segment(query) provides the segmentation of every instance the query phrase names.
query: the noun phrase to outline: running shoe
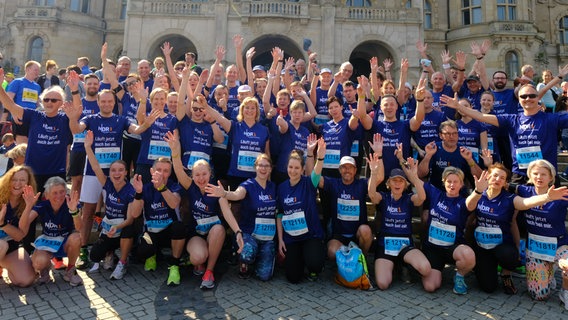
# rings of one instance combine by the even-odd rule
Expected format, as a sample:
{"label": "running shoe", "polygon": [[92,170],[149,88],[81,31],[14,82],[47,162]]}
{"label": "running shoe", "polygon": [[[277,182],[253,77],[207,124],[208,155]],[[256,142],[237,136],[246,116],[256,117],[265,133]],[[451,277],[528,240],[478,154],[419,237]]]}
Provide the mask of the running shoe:
{"label": "running shoe", "polygon": [[155,271],[157,267],[156,255],[154,255],[146,259],[144,266],[145,271]]}
{"label": "running shoe", "polygon": [[247,279],[251,277],[252,271],[249,265],[245,263],[240,263],[239,270],[239,275],[238,273],[239,278],[243,279]]}
{"label": "running shoe", "polygon": [[88,249],[83,247],[80,250],[80,254],[76,264],[76,268],[82,270],[80,269],[85,269],[89,266]]}
{"label": "running shoe", "polygon": [[502,275],[501,277],[503,282],[504,292],[508,295],[513,295],[517,293],[517,290],[515,286],[513,281],[512,276],[508,275],[504,276]]}
{"label": "running shoe", "polygon": [[46,268],[42,270],[41,269],[39,276],[38,281],[37,279],[38,284],[43,285],[41,284],[46,284],[53,281],[50,276],[50,268]]}
{"label": "running shoe", "polygon": [[66,269],[67,267],[67,266],[64,262],[62,258],[53,257],[51,261],[53,265],[55,270],[59,270]]}
{"label": "running shoe", "polygon": [[306,277],[308,281],[313,282],[317,281],[318,279],[318,274],[313,272],[310,272]]}
{"label": "running shoe", "polygon": [[468,293],[468,288],[465,282],[464,277],[456,272],[454,279],[454,285],[453,292],[459,295],[464,295]]}
{"label": "running shoe", "polygon": [[201,264],[203,265],[195,265],[193,269],[193,274],[197,276],[200,276],[204,275],[205,271],[205,265]]}
{"label": "running shoe", "polygon": [[215,287],[215,281],[213,272],[210,270],[206,270],[206,271],[202,278],[202,282],[200,286],[201,289],[211,289]]}
{"label": "running shoe", "polygon": [[180,283],[180,277],[179,268],[177,265],[173,265],[169,267],[169,275],[167,281],[167,285],[179,285]]}
{"label": "running shoe", "polygon": [[112,274],[111,273],[110,279],[114,279],[119,280],[123,278],[126,272],[126,265],[119,261],[116,266]]}
{"label": "running shoe", "polygon": [[568,310],[568,290],[562,289],[561,289],[559,293],[559,297],[561,301],[564,305],[565,310]]}
{"label": "running shoe", "polygon": [[82,285],[83,281],[81,277],[77,274],[76,267],[74,266],[72,267],[67,269],[63,275],[63,279],[68,282],[71,286],[75,286]]}

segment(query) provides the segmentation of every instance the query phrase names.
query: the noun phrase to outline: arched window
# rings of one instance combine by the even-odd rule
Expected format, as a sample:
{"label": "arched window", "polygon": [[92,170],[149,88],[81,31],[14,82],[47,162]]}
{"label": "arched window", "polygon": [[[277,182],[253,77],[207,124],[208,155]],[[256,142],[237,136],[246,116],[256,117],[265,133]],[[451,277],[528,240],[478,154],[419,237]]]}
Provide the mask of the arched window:
{"label": "arched window", "polygon": [[482,22],[482,10],[481,6],[482,0],[462,0],[462,24],[465,25],[477,24]]}
{"label": "arched window", "polygon": [[28,60],[34,60],[40,62],[42,61],[44,44],[43,39],[40,37],[35,37],[30,43],[30,47],[29,51]]}
{"label": "arched window", "polygon": [[559,22],[559,43],[562,44],[568,44],[568,16],[565,16],[561,18]]}
{"label": "arched window", "polygon": [[508,75],[511,80],[515,78],[519,73],[519,62],[517,53],[513,51],[508,51],[505,56],[505,68]]}
{"label": "arched window", "polygon": [[346,6],[355,7],[369,7],[371,6],[371,2],[368,0],[347,0],[346,2]]}
{"label": "arched window", "polygon": [[424,29],[432,29],[432,8],[430,2],[427,0],[425,1],[424,2],[424,11],[423,9],[424,15]]}

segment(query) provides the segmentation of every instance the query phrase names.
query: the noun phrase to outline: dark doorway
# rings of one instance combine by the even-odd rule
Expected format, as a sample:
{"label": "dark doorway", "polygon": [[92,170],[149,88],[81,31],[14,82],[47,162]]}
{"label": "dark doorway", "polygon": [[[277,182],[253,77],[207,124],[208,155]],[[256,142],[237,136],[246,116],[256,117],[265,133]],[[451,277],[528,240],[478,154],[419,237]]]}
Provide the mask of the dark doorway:
{"label": "dark doorway", "polygon": [[369,77],[371,71],[369,62],[372,57],[376,56],[379,61],[379,66],[382,66],[383,59],[389,58],[394,61],[393,68],[396,68],[397,65],[388,49],[382,44],[378,41],[365,41],[354,48],[350,56],[349,60],[353,66],[353,74],[351,78],[352,81],[356,82],[358,76],[362,75]]}
{"label": "dark doorway", "polygon": [[267,71],[269,69],[272,62],[272,57],[271,52],[274,47],[278,47],[283,50],[285,59],[291,56],[297,60],[301,58],[305,60],[304,52],[297,46],[295,42],[286,36],[274,34],[264,35],[253,41],[246,47],[242,53],[243,55],[243,61],[246,61],[246,53],[250,47],[255,47],[256,53],[252,60],[253,67],[256,65],[263,65]]}

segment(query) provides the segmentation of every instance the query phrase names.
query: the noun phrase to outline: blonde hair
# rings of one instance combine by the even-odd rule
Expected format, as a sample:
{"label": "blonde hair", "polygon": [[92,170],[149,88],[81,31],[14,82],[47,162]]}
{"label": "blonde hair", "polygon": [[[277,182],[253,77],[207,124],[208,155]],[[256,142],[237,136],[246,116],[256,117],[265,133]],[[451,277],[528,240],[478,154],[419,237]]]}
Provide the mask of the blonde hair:
{"label": "blonde hair", "polygon": [[464,182],[465,175],[461,169],[451,166],[445,168],[442,174],[442,182],[445,182],[448,176],[452,174],[454,174],[458,176],[462,183]]}
{"label": "blonde hair", "polygon": [[15,147],[6,153],[6,156],[11,159],[15,159],[19,157],[26,157],[27,145],[26,143],[23,143],[16,145],[16,147]]}
{"label": "blonde hair", "polygon": [[535,167],[547,169],[549,172],[551,176],[551,181],[549,182],[549,186],[551,186],[554,182],[556,174],[556,170],[552,164],[548,161],[543,159],[539,159],[531,162],[529,164],[527,169],[528,183],[534,183],[531,178],[531,172]]}
{"label": "blonde hair", "polygon": [[[9,202],[11,193],[11,181],[14,175],[20,171],[24,171],[27,173],[28,179],[27,185],[29,185],[32,187],[34,194],[37,190],[37,187],[35,178],[32,169],[27,166],[22,165],[18,166],[14,166],[0,178],[0,204],[6,204]],[[19,218],[26,206],[23,197],[20,197],[16,208],[12,208],[14,211],[16,216]]]}
{"label": "blonde hair", "polygon": [[260,108],[258,100],[254,97],[248,97],[244,99],[239,108],[239,112],[237,117],[237,121],[241,122],[244,120],[243,113],[244,108],[248,103],[252,103],[255,105],[256,109],[256,114],[255,121],[258,122],[260,118]]}

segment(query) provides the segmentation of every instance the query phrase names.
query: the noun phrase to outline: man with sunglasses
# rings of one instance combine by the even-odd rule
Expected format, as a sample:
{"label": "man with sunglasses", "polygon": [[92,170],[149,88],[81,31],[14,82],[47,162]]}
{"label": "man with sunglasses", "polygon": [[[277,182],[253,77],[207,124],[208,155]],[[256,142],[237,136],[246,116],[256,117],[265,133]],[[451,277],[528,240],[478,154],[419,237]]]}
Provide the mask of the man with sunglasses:
{"label": "man with sunglasses", "polygon": [[444,104],[461,112],[465,115],[486,123],[502,128],[507,131],[512,145],[511,155],[513,159],[513,176],[511,182],[523,184],[528,180],[526,171],[530,162],[537,159],[543,159],[547,160],[557,167],[557,134],[559,129],[568,128],[568,114],[545,114],[538,102],[548,89],[560,83],[568,73],[568,65],[559,68],[559,75],[549,82],[540,92],[531,84],[522,85],[518,91],[519,101],[524,113],[519,114],[499,115],[483,114],[476,110],[465,108],[459,105],[457,97],[442,96],[441,100]]}

